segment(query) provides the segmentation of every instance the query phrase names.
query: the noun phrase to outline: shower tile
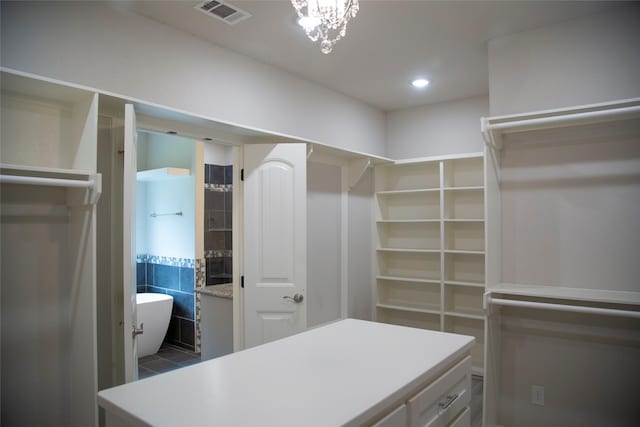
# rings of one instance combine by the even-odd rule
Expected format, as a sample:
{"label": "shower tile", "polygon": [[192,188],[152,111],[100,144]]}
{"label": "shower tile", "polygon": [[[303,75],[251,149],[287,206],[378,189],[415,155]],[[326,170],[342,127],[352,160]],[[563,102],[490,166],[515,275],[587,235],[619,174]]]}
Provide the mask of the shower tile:
{"label": "shower tile", "polygon": [[229,166],[224,166],[224,183],[228,185],[234,183],[232,182],[233,174],[233,166],[231,165],[227,165]]}
{"label": "shower tile", "polygon": [[195,342],[195,325],[194,321],[184,319],[180,319],[180,332],[181,342],[188,345],[193,347]]}
{"label": "shower tile", "polygon": [[174,343],[180,342],[180,319],[177,317],[172,315],[166,335],[165,340]]}
{"label": "shower tile", "polygon": [[225,211],[231,212],[232,210],[232,204],[233,192],[231,191],[227,191],[223,193],[224,195],[224,207]]}
{"label": "shower tile", "polygon": [[224,248],[228,250],[232,250],[232,232],[230,231],[226,231],[225,234],[225,241]]}
{"label": "shower tile", "polygon": [[149,293],[154,293],[167,294],[166,289],[156,287],[148,285],[146,287],[146,292]]}
{"label": "shower tile", "polygon": [[205,184],[209,184],[210,182],[210,171],[211,167],[209,164],[205,164],[204,176],[205,180]]}
{"label": "shower tile", "polygon": [[212,165],[211,184],[224,184],[225,182],[225,175],[224,166],[214,165]]}
{"label": "shower tile", "polygon": [[180,290],[186,292],[194,292],[194,268],[187,268],[181,267],[179,271],[180,283]]}
{"label": "shower tile", "polygon": [[[225,208],[225,196],[226,192],[216,191],[209,191],[207,194],[211,200],[211,204],[210,209],[223,211]],[[207,205],[206,208],[210,208]]]}
{"label": "shower tile", "polygon": [[171,295],[174,298],[172,315],[189,319],[194,319],[194,295],[175,291],[167,290],[167,294]]}
{"label": "shower tile", "polygon": [[179,267],[155,264],[154,267],[154,278],[153,285],[162,288],[179,290],[180,287],[179,282]]}
{"label": "shower tile", "polygon": [[232,213],[229,211],[225,211],[225,228],[230,229],[234,228],[233,227],[232,222]]}
{"label": "shower tile", "polygon": [[154,264],[150,263],[146,263],[146,284],[149,285],[154,285],[154,276],[153,272]]}
{"label": "shower tile", "polygon": [[136,266],[136,283],[138,286],[145,285],[147,284],[146,279],[146,263],[137,263]]}

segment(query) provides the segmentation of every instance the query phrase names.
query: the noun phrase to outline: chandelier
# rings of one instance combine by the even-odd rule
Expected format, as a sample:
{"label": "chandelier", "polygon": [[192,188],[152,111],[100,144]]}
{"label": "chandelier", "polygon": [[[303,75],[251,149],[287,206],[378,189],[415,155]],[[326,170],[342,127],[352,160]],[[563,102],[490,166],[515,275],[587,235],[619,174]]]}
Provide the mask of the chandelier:
{"label": "chandelier", "polygon": [[359,9],[359,4],[358,0],[291,0],[294,7],[299,18],[299,24],[304,28],[307,35],[313,42],[321,40],[320,47],[322,52],[326,54],[331,52],[334,44],[343,37],[345,36],[347,24],[352,17],[355,17]]}

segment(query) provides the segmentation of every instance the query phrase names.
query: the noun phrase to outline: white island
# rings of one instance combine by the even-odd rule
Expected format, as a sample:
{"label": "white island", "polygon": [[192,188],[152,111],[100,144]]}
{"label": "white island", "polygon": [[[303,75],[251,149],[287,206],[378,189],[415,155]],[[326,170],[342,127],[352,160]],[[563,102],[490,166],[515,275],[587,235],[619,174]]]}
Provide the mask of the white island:
{"label": "white island", "polygon": [[347,319],[280,340],[191,366],[99,392],[98,403],[106,412],[107,427],[134,426],[200,427],[205,426],[322,426],[363,425],[394,426],[426,425],[435,421],[435,425],[468,426],[471,373],[470,351],[475,338],[464,336],[357,320]]}

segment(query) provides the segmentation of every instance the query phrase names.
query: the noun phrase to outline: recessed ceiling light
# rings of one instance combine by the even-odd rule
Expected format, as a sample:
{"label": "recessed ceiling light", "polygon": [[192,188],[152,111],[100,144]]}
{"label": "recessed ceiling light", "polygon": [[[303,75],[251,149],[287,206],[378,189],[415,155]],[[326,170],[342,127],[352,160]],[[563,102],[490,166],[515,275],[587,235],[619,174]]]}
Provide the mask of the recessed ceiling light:
{"label": "recessed ceiling light", "polygon": [[416,88],[423,88],[429,85],[429,80],[421,78],[420,78],[412,81],[412,85]]}

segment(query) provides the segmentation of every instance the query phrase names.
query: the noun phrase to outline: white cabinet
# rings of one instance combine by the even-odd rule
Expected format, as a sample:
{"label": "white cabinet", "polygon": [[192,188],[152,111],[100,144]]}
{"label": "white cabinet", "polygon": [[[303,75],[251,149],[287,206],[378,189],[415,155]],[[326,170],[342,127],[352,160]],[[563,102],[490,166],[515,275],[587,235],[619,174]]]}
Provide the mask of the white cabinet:
{"label": "white cabinet", "polygon": [[2,72],[1,149],[3,163],[1,167],[2,311],[2,421],[8,425],[88,426],[97,425],[96,285],[95,205],[101,192],[101,177],[96,172],[98,94],[91,92]]}
{"label": "white cabinet", "polygon": [[[461,418],[469,403],[471,370],[469,352],[473,338],[351,319],[346,319],[249,349],[144,380],[101,391],[99,395],[100,405],[107,411],[107,427],[152,425],[157,427],[183,425],[371,426],[400,427],[455,424],[468,427],[468,418]],[[176,411],[175,407],[191,409],[187,411]]]}
{"label": "white cabinet", "polygon": [[472,335],[477,343],[473,351],[473,371],[482,375],[484,362],[484,313],[482,303],[485,284],[485,243],[484,154],[465,155],[397,162],[390,165],[378,165],[375,169],[376,271],[376,319],[383,322]]}

